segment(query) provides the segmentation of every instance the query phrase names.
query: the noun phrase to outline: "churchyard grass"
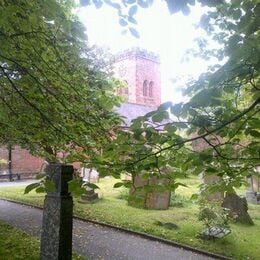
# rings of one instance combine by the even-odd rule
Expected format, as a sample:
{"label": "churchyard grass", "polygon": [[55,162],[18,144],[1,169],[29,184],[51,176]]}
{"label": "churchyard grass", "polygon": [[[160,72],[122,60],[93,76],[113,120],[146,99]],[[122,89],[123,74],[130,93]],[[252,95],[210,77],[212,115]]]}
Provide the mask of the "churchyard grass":
{"label": "churchyard grass", "polygon": [[[77,198],[74,199],[74,215],[89,219],[111,224],[117,226],[158,236],[193,246],[198,248],[232,257],[235,259],[259,259],[260,251],[260,206],[249,204],[249,212],[255,224],[254,226],[248,226],[237,224],[231,224],[232,231],[231,235],[219,240],[211,241],[206,241],[196,238],[197,233],[204,227],[197,219],[199,209],[197,204],[189,200],[190,196],[197,191],[200,181],[197,177],[193,177],[185,181],[189,188],[181,187],[176,190],[176,194],[171,201],[171,206],[169,210],[160,211],[156,210],[149,210],[134,208],[127,205],[127,190],[121,188],[117,189],[113,189],[113,185],[118,181],[112,178],[101,179],[99,183],[100,190],[98,190],[100,200],[92,204],[81,204]],[[0,188],[0,197],[14,200],[34,205],[43,206],[43,194],[37,194],[33,192],[23,196],[24,187],[17,187],[7,188]],[[179,226],[179,229],[168,229],[155,224],[156,221],[167,222],[171,222]],[[240,189],[238,193],[243,193],[244,189]]]}
{"label": "churchyard grass", "polygon": [[[33,260],[38,260],[39,258],[40,247],[40,243],[39,239],[35,238],[1,221],[0,222],[0,259],[7,260],[16,260],[20,259]],[[73,260],[83,260],[84,258],[80,256],[73,254]]]}

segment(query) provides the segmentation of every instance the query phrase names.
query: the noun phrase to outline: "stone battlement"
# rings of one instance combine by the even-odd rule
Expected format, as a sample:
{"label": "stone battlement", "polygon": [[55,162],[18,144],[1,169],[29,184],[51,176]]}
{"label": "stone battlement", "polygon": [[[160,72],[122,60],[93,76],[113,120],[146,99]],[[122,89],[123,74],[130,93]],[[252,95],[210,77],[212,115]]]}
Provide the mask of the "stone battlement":
{"label": "stone battlement", "polygon": [[160,63],[160,60],[159,55],[156,54],[152,52],[150,52],[144,49],[137,47],[133,47],[135,48],[131,48],[118,53],[118,54],[114,56],[114,62],[122,60],[127,59],[134,57],[138,57],[144,59],[150,60],[157,63]]}

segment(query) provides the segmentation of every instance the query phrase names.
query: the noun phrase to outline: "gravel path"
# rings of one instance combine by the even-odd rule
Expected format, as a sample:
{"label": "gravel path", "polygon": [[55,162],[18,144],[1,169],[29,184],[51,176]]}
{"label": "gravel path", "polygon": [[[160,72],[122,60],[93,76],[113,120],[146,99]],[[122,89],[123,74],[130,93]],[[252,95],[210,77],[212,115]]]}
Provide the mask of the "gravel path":
{"label": "gravel path", "polygon": [[[74,219],[73,225],[73,251],[74,251],[83,256],[87,256],[87,259],[110,259],[114,260],[121,259],[130,259],[165,260],[171,259],[194,260],[214,259],[201,255],[160,242],[153,241],[139,236],[130,234],[111,228]],[[34,236],[40,236],[40,229],[42,218],[42,210],[5,201],[0,200],[0,219]]]}

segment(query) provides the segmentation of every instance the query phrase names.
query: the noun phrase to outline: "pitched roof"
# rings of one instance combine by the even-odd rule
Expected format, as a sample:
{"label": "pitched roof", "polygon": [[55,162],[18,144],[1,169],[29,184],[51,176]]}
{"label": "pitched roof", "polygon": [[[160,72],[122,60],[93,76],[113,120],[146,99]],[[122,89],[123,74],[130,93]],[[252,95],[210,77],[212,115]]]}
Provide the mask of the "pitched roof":
{"label": "pitched roof", "polygon": [[137,104],[131,103],[125,103],[118,107],[114,110],[122,116],[123,116],[125,120],[125,126],[130,126],[132,120],[140,116],[142,116],[152,111],[157,109],[157,107],[150,107],[146,105]]}

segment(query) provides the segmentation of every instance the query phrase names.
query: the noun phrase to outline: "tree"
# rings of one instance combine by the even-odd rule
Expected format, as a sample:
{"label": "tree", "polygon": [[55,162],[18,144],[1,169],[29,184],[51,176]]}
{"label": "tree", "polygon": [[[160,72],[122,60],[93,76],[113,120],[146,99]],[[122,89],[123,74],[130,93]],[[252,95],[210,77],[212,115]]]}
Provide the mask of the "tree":
{"label": "tree", "polygon": [[[0,0],[0,7],[1,16],[0,21],[0,42],[1,46],[0,57],[0,123],[1,127],[0,140],[1,144],[17,144],[29,150],[34,154],[45,158],[50,161],[61,160],[67,162],[86,159],[99,151],[103,143],[111,139],[111,131],[119,125],[121,118],[112,112],[112,108],[119,104],[119,99],[113,94],[119,83],[110,76],[109,70],[98,49],[94,47],[88,47],[84,27],[72,13],[73,1],[33,1],[23,0],[19,2]],[[64,157],[59,156],[62,152]]]}

